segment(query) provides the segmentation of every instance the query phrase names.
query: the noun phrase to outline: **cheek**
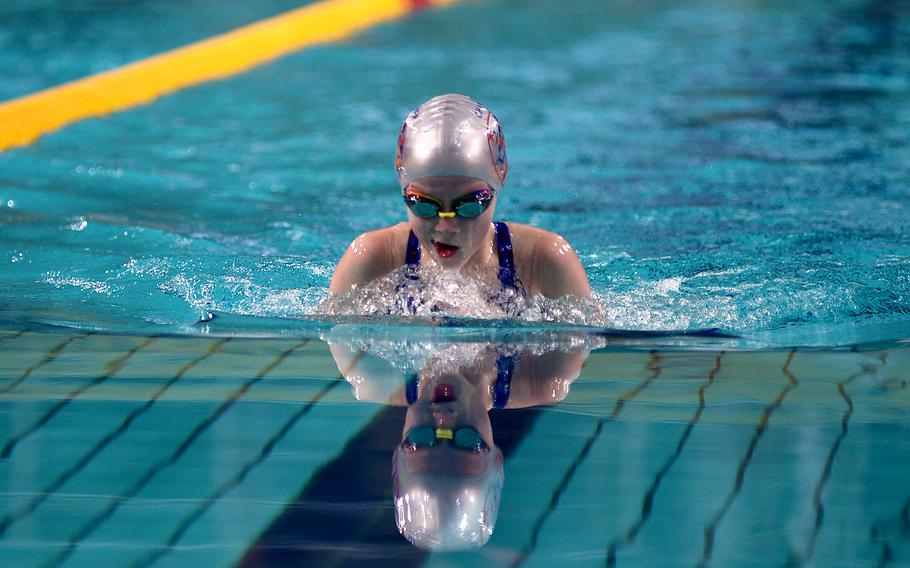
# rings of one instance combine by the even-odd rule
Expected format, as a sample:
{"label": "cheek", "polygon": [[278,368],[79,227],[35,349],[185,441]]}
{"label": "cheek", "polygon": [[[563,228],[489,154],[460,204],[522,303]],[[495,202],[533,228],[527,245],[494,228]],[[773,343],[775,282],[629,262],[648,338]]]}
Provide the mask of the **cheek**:
{"label": "cheek", "polygon": [[489,221],[477,223],[471,232],[472,237],[472,241],[474,245],[480,245],[484,244],[488,233]]}
{"label": "cheek", "polygon": [[475,244],[485,242],[493,220],[493,208],[491,207],[473,222],[470,233]]}
{"label": "cheek", "polygon": [[409,212],[408,219],[408,223],[410,228],[418,237],[422,237],[432,231],[433,225],[431,221],[416,216]]}

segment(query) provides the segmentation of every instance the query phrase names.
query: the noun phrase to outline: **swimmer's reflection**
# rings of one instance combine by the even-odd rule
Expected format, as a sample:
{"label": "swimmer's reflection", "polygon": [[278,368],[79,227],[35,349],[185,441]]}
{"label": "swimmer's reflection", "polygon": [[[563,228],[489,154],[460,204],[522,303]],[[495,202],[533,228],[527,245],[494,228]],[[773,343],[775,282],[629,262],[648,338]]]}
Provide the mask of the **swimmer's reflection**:
{"label": "swimmer's reflection", "polygon": [[489,412],[493,408],[517,408],[558,403],[568,394],[570,384],[579,374],[589,350],[583,348],[537,352],[525,347],[481,344],[415,345],[373,343],[369,346],[335,341],[329,338],[330,347],[341,372],[351,385],[358,400],[408,406],[400,444],[393,452],[392,469],[393,496],[398,531],[416,547],[434,550],[454,550],[482,546],[489,540],[495,525],[504,478],[503,455],[494,442]]}

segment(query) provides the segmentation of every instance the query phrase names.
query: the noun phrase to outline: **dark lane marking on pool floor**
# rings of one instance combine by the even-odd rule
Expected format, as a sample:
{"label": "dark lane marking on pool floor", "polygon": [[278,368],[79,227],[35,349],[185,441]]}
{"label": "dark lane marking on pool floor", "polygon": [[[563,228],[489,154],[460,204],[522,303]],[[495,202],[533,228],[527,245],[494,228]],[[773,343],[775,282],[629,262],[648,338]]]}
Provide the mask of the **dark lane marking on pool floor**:
{"label": "dark lane marking on pool floor", "polygon": [[751,440],[747,450],[738,467],[733,487],[722,506],[717,512],[704,530],[704,538],[703,555],[697,566],[704,567],[710,562],[713,551],[714,539],[716,530],[742,489],[746,473],[758,444],[768,427],[771,415],[779,408],[790,391],[798,386],[799,382],[794,375],[790,372],[789,367],[797,351],[791,349],[781,373],[788,379],[788,383],[779,393],[776,399],[769,405],[764,408],[756,431]]}
{"label": "dark lane marking on pool floor", "polygon": [[21,336],[25,333],[25,330],[22,330],[15,333],[9,334],[5,334],[1,336],[0,337],[0,342],[4,342],[3,341],[15,339]]}
{"label": "dark lane marking on pool floor", "polygon": [[523,564],[537,547],[543,524],[556,508],[562,495],[565,491],[573,478],[577,470],[588,456],[594,444],[599,438],[606,424],[617,419],[620,415],[626,402],[634,399],[660,376],[661,370],[659,364],[661,359],[656,351],[652,351],[647,367],[651,373],[632,390],[620,396],[617,400],[610,415],[598,420],[593,431],[576,458],[568,469],[552,494],[548,508],[542,512],[535,523],[530,540],[512,563],[513,568]]}
{"label": "dark lane marking on pool floor", "polygon": [[145,404],[133,410],[122,422],[118,428],[108,434],[103,438],[75,464],[59,476],[50,484],[34,499],[22,509],[5,517],[0,523],[0,537],[4,534],[10,525],[30,514],[68,481],[76,475],[111,443],[122,434],[126,432],[134,421],[145,412],[152,408],[156,401],[187,372],[199,363],[218,353],[221,349],[232,338],[227,338],[214,343],[205,354],[187,363],[165,384],[160,387]]}
{"label": "dark lane marking on pool floor", "polygon": [[[325,465],[309,479],[299,494],[249,548],[237,568],[253,568],[264,566],[372,566],[383,567],[391,565],[401,568],[424,565],[429,553],[410,544],[397,532],[390,480],[392,451],[400,444],[406,409],[402,407],[388,407],[373,418],[358,434],[349,440],[337,458]],[[491,410],[490,417],[497,447],[501,450],[506,461],[513,455],[542,412],[539,408]],[[339,506],[338,499],[343,497],[343,505]],[[376,449],[388,448],[388,453]]]}
{"label": "dark lane marking on pool floor", "polygon": [[13,381],[9,384],[0,389],[0,395],[5,394],[14,389],[31,375],[32,372],[55,360],[61,351],[77,339],[82,339],[92,334],[86,333],[87,334],[74,335],[59,343],[50,349],[46,354],[42,361],[26,369],[19,378]]}
{"label": "dark lane marking on pool floor", "polygon": [[709,374],[705,382],[700,387],[698,393],[699,403],[694,415],[689,421],[672,454],[657,472],[642,501],[640,518],[628,528],[621,539],[614,539],[607,548],[607,566],[616,566],[616,556],[618,551],[632,545],[635,541],[641,529],[650,517],[656,493],[664,477],[677,461],[688,441],[694,428],[699,422],[706,407],[705,396],[705,391],[715,383],[715,379],[721,368],[721,361],[725,352],[721,351],[716,357],[715,366]]}
{"label": "dark lane marking on pool floor", "polygon": [[[108,363],[103,374],[71,391],[66,398],[60,401],[44,414],[39,420],[22,432],[11,439],[0,452],[0,458],[9,459],[17,444],[49,422],[55,415],[86,391],[103,383],[119,371],[130,358],[138,351],[155,342],[157,338],[150,336],[118,358]],[[61,349],[66,346],[62,344]]]}
{"label": "dark lane marking on pool floor", "polygon": [[[390,480],[390,454],[400,441],[406,410],[402,407],[388,407],[378,413],[355,435],[348,440],[336,458],[324,464],[304,484],[297,497],[291,500],[256,540],[250,544],[235,568],[254,568],[262,566],[349,566],[393,565],[401,568],[422,565],[428,553],[409,545],[396,531],[394,514],[390,507],[375,507],[379,503],[391,503]],[[376,448],[390,448],[387,455]]]}
{"label": "dark lane marking on pool floor", "polygon": [[257,456],[245,464],[237,474],[223,484],[211,494],[209,498],[187,516],[183,520],[171,534],[164,545],[154,548],[152,552],[132,564],[132,566],[148,566],[156,562],[173,549],[190,527],[207,511],[218,501],[232,489],[240,485],[253,469],[268,458],[276,444],[286,436],[302,417],[308,414],[321,399],[340,384],[346,383],[343,377],[339,377],[328,384],[286,421],[279,430],[265,443]]}
{"label": "dark lane marking on pool floor", "polygon": [[197,425],[189,435],[169,456],[154,465],[135,483],[124,493],[111,501],[110,505],[103,511],[91,519],[71,536],[63,551],[46,565],[55,567],[60,565],[75,551],[78,544],[112,516],[121,505],[135,496],[161,471],[176,462],[203,433],[213,424],[238,400],[253,386],[260,381],[287,358],[290,354],[306,345],[310,340],[304,339],[279,355],[251,379],[247,381],[238,389],[229,394],[225,400],[201,422]]}
{"label": "dark lane marking on pool floor", "polygon": [[814,525],[806,549],[802,554],[792,551],[787,562],[788,567],[801,566],[811,559],[824,520],[825,512],[822,495],[830,478],[836,456],[842,444],[848,433],[850,420],[854,410],[854,403],[845,388],[857,378],[868,373],[870,369],[865,369],[847,378],[837,385],[839,394],[844,401],[847,407],[841,419],[841,430],[834,443],[828,453],[825,464],[813,492]]}

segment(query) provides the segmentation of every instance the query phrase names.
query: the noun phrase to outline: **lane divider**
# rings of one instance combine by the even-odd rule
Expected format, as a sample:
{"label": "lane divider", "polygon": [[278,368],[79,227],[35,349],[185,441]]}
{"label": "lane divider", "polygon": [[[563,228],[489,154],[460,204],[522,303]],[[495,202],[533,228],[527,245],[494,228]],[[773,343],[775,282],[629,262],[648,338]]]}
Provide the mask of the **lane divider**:
{"label": "lane divider", "polygon": [[322,0],[220,35],[111,70],[15,99],[0,104],[0,151],[30,144],[43,135],[85,118],[101,116],[150,102],[162,96],[190,86],[231,76],[303,48],[339,40],[376,25],[396,19],[422,8],[452,4],[455,0]]}

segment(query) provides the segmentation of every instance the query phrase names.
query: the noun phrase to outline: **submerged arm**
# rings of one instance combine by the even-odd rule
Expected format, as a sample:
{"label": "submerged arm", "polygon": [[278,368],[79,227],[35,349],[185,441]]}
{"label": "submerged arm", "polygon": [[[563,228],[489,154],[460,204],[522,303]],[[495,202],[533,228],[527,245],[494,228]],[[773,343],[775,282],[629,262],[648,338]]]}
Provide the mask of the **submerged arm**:
{"label": "submerged arm", "polygon": [[374,402],[399,406],[403,406],[407,404],[402,373],[387,361],[364,350],[356,350],[345,343],[334,341],[330,338],[326,338],[329,348],[339,370],[344,378],[353,388],[355,398],[360,401]]}
{"label": "submerged arm", "polygon": [[514,408],[558,403],[567,396],[571,384],[578,377],[589,354],[587,348],[575,351],[552,351],[541,354],[526,353],[520,356],[515,368],[511,386],[512,390],[509,407]]}

